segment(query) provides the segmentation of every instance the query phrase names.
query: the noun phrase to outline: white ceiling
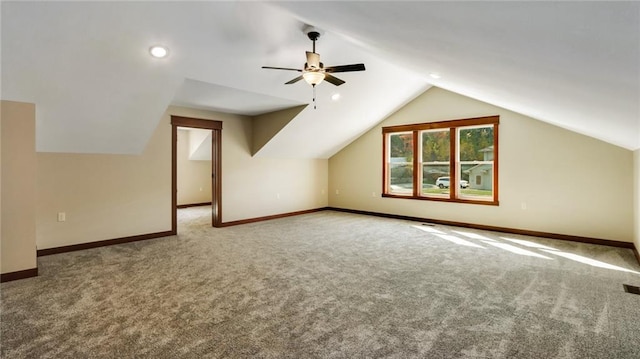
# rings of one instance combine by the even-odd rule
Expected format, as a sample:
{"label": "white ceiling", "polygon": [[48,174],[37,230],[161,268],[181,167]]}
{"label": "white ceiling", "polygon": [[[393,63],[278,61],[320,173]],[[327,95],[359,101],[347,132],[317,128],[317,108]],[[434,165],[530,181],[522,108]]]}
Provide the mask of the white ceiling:
{"label": "white ceiling", "polygon": [[172,105],[212,110],[220,112],[253,116],[297,106],[304,104],[300,102],[272,96],[209,83],[190,79],[186,79],[178,90],[172,101]]}
{"label": "white ceiling", "polygon": [[[299,73],[260,69],[262,65],[301,68],[311,44],[301,29],[308,23],[325,31],[316,46],[326,66],[365,62],[367,71],[339,74],[347,83],[339,87],[324,83],[317,87],[317,109],[308,106],[259,152],[261,156],[327,158],[433,84],[440,87],[496,105],[630,149],[640,148],[640,2],[277,2],[2,2],[2,99],[36,103],[37,150],[46,152],[141,153],[166,108],[171,104],[251,115],[311,102],[313,89],[302,81],[292,85],[283,84]],[[170,57],[160,60],[149,57],[148,48],[155,43],[170,47]],[[329,100],[334,92],[342,94],[339,101]],[[442,74],[440,80],[428,77],[431,72]]]}

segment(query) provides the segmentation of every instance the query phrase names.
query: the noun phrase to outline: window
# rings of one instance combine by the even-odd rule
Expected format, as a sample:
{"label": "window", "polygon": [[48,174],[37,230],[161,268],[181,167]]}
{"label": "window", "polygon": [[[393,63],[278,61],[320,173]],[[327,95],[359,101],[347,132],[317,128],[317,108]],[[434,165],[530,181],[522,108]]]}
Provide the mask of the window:
{"label": "window", "polygon": [[498,116],[485,117],[419,124],[383,127],[384,170],[383,196],[391,197],[498,205]]}
{"label": "window", "polygon": [[390,151],[388,157],[387,166],[389,170],[389,193],[400,195],[413,195],[414,179],[413,172],[413,155],[414,144],[412,132],[398,132],[389,135],[389,147]]}

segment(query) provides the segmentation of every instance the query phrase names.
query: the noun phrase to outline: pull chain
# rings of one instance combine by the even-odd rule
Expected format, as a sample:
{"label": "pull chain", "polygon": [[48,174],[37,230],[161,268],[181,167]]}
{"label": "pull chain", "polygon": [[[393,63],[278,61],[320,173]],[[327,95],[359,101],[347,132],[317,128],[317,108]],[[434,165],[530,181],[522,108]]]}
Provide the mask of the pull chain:
{"label": "pull chain", "polygon": [[312,85],[313,89],[313,97],[314,111],[316,108],[316,89],[315,85]]}

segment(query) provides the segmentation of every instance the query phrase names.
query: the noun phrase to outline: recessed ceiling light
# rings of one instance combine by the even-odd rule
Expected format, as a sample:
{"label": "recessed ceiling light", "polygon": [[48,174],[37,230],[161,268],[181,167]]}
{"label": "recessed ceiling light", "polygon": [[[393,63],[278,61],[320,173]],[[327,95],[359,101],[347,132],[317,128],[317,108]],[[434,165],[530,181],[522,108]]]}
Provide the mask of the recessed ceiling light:
{"label": "recessed ceiling light", "polygon": [[335,101],[339,100],[341,96],[340,93],[334,93],[331,97],[332,100]]}
{"label": "recessed ceiling light", "polygon": [[429,76],[435,79],[437,79],[442,78],[440,77],[442,76],[437,73],[430,73]]}
{"label": "recessed ceiling light", "polygon": [[168,50],[166,47],[158,45],[157,45],[150,47],[149,51],[152,56],[156,58],[163,58],[167,56],[168,54]]}

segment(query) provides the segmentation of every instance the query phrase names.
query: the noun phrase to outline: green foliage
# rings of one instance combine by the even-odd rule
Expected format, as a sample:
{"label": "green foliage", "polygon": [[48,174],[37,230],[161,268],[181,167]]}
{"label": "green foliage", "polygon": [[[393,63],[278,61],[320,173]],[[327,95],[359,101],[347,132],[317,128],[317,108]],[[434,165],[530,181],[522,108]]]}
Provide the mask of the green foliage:
{"label": "green foliage", "polygon": [[460,130],[460,159],[464,161],[471,161],[476,160],[481,162],[484,158],[484,154],[481,150],[493,145],[494,138],[493,127],[484,127],[480,128],[476,128]]}
{"label": "green foliage", "polygon": [[[459,132],[459,145],[460,160],[465,161],[484,161],[484,155],[482,150],[493,145],[494,137],[494,131],[492,126],[485,127],[461,129]],[[450,161],[450,132],[447,128],[446,130],[430,131],[426,131],[421,133],[422,149],[422,158],[423,162],[446,162]],[[407,162],[411,162],[413,157],[413,138],[411,133],[401,133],[390,135],[390,156],[396,158],[401,157],[406,158]]]}
{"label": "green foliage", "polygon": [[392,184],[413,183],[413,165],[404,165],[392,167],[390,171],[391,182]]}
{"label": "green foliage", "polygon": [[423,162],[445,161],[449,161],[450,155],[450,130],[443,130],[445,131],[423,132],[422,135],[422,142]]}
{"label": "green foliage", "polygon": [[410,162],[413,156],[413,138],[411,133],[404,133],[400,134],[394,134],[390,136],[390,153],[391,157],[402,157],[407,158],[407,161]]}

